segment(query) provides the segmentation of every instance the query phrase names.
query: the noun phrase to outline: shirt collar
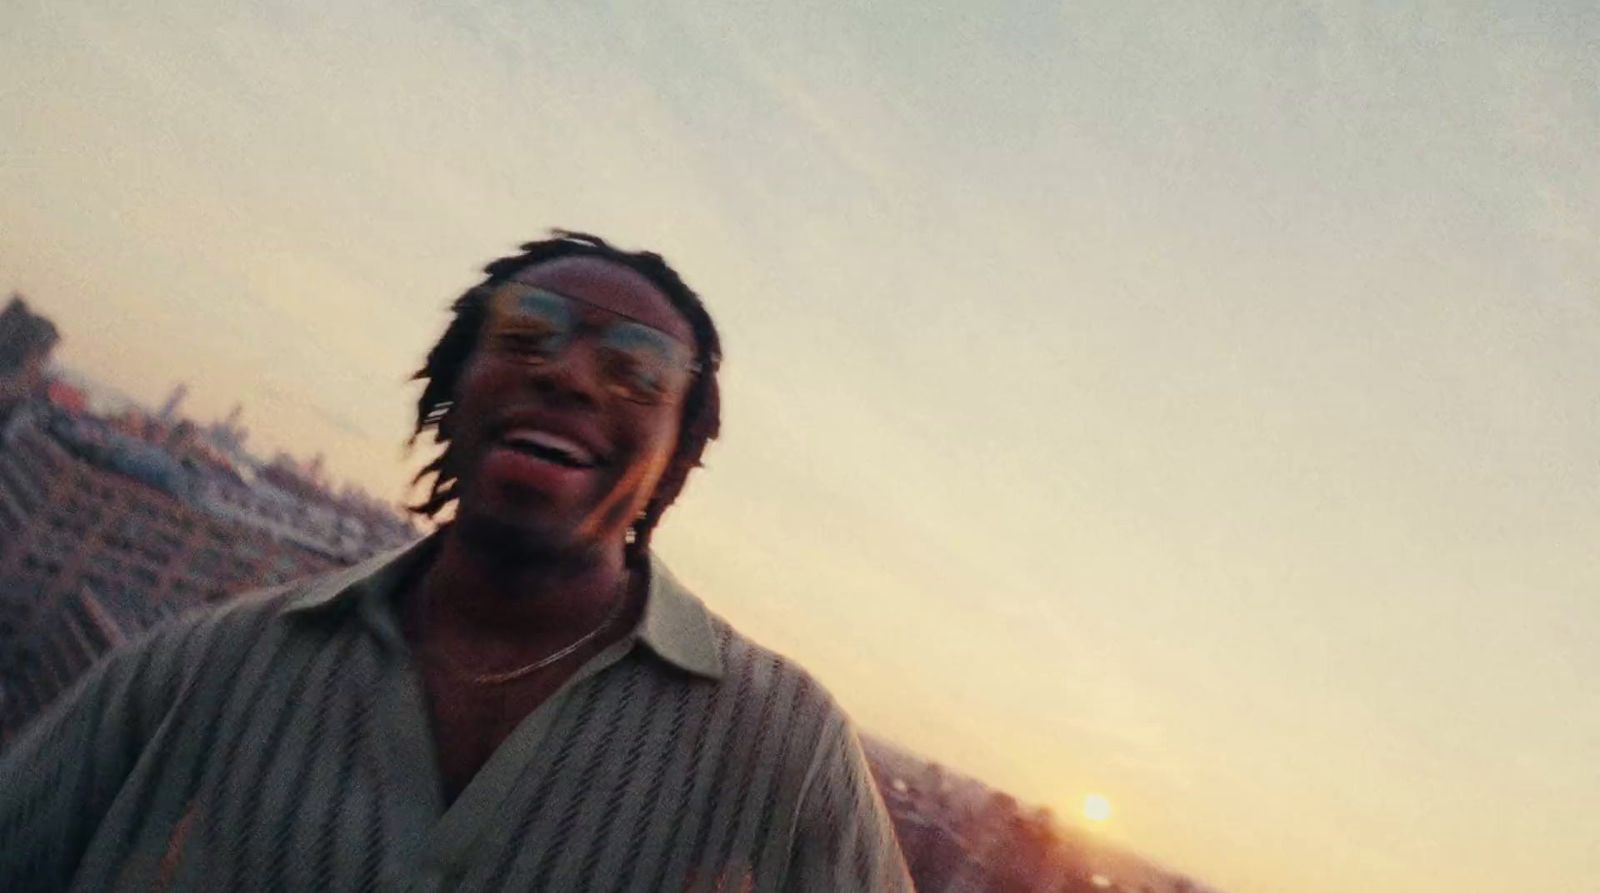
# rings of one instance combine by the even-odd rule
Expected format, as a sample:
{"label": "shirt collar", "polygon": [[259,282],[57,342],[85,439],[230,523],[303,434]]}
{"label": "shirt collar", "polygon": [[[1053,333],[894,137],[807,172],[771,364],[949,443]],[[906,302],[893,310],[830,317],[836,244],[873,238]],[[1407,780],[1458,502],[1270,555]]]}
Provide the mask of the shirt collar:
{"label": "shirt collar", "polygon": [[723,676],[721,648],[709,613],[703,603],[674,578],[656,554],[651,551],[649,585],[644,613],[637,630],[638,637],[662,658],[687,671],[714,680]]}
{"label": "shirt collar", "polygon": [[[721,650],[710,614],[702,602],[673,577],[662,561],[652,552],[649,557],[650,577],[643,615],[635,631],[636,637],[661,658],[686,671],[715,681],[724,674]],[[352,567],[314,579],[303,591],[290,598],[283,611],[289,614],[315,614],[343,605],[363,605],[370,611],[392,605],[395,592],[430,560],[441,536],[438,531],[409,546],[378,555]]]}

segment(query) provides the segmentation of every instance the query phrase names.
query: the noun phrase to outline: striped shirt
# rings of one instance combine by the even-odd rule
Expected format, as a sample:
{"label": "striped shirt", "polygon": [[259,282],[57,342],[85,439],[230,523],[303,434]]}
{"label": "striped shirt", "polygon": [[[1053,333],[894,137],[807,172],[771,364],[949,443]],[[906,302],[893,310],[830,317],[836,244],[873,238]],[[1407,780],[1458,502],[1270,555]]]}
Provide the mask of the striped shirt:
{"label": "striped shirt", "polygon": [[654,558],[644,612],[631,633],[595,656],[521,722],[455,800],[446,805],[419,676],[396,615],[395,593],[423,552],[416,547],[329,576],[236,600],[198,616],[167,624],[104,660],[13,745],[0,763],[0,891],[213,890],[354,891],[911,891],[911,882],[853,729],[833,699],[802,669],[742,637],[680,586]]}

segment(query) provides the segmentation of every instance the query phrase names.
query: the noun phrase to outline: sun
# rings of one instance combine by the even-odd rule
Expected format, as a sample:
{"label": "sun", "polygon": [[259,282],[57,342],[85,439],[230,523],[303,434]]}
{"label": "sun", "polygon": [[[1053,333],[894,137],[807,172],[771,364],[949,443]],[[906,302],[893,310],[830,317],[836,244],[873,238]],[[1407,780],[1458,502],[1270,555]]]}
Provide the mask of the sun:
{"label": "sun", "polygon": [[1088,821],[1098,823],[1106,822],[1111,817],[1112,809],[1110,802],[1105,796],[1097,793],[1090,793],[1084,799],[1082,811],[1084,816]]}

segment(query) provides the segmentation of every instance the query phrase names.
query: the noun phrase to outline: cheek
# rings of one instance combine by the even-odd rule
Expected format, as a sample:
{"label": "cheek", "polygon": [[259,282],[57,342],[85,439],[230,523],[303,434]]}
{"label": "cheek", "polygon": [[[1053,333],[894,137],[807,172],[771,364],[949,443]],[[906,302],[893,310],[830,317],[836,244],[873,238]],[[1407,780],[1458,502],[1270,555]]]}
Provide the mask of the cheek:
{"label": "cheek", "polygon": [[648,489],[653,490],[660,477],[670,465],[677,448],[678,426],[673,418],[663,423],[659,419],[653,424],[641,426],[642,432],[638,439],[640,463],[647,478]]}
{"label": "cheek", "polygon": [[659,425],[655,438],[655,444],[660,457],[661,466],[665,468],[671,461],[677,450],[681,423],[679,417],[674,413],[668,417],[664,424]]}
{"label": "cheek", "polygon": [[495,402],[498,396],[512,387],[512,378],[501,365],[489,360],[474,358],[468,362],[456,384],[452,398],[456,407],[476,407]]}

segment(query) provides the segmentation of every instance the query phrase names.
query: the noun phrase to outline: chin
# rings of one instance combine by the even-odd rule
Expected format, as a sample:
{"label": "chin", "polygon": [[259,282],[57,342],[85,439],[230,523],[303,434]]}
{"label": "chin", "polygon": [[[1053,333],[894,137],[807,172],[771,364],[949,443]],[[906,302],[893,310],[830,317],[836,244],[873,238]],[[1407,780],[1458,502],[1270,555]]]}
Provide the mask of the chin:
{"label": "chin", "polygon": [[461,533],[467,540],[493,553],[525,560],[531,557],[569,558],[604,552],[604,543],[584,534],[580,523],[540,517],[531,517],[529,512],[470,510],[463,508],[458,511],[457,520]]}

